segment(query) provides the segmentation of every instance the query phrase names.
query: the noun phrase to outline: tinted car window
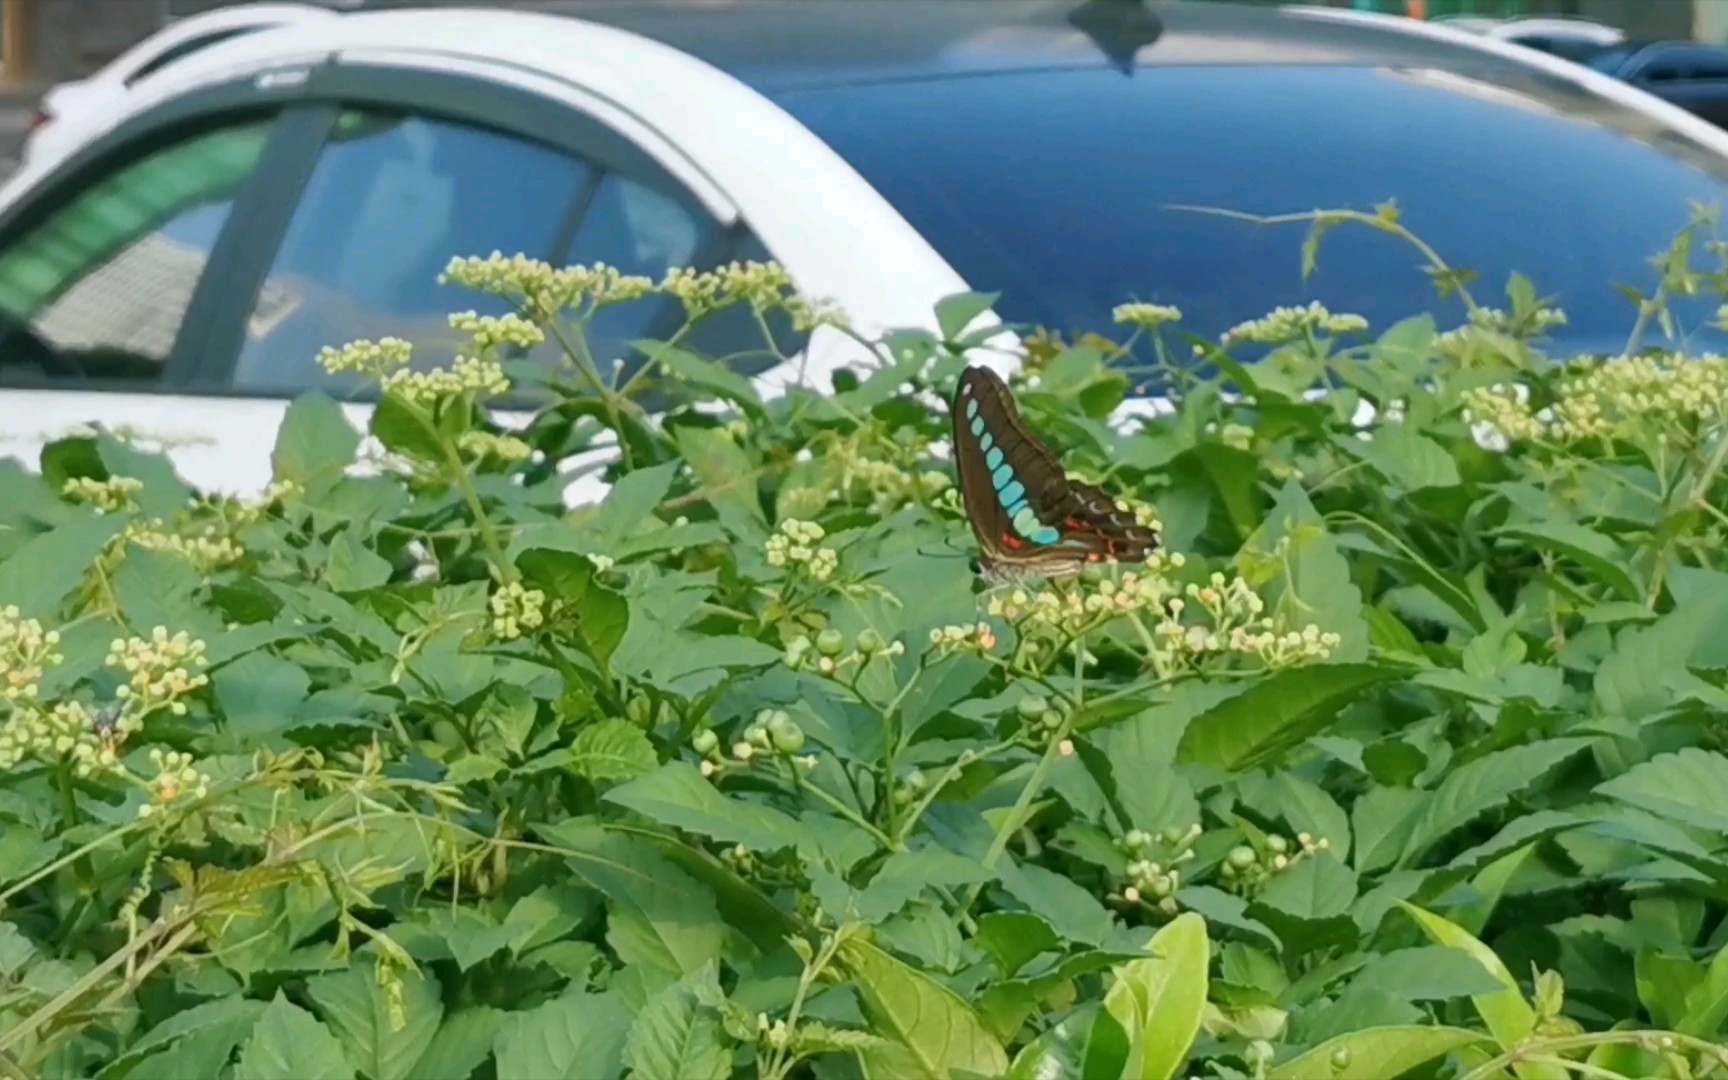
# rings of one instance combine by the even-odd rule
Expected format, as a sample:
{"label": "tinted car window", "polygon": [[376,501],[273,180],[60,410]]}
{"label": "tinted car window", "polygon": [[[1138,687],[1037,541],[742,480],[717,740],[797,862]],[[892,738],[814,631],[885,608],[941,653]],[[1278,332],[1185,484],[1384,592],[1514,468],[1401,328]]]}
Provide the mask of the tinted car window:
{"label": "tinted car window", "polygon": [[[1449,72],[1318,66],[1140,68],[1130,78],[1113,71],[1063,71],[787,92],[780,102],[861,171],[976,289],[1002,292],[1003,318],[1065,331],[1111,330],[1111,308],[1130,299],[1177,305],[1191,331],[1212,335],[1278,306],[1319,300],[1335,311],[1361,313],[1377,328],[1422,311],[1434,311],[1445,327],[1463,322],[1459,299],[1438,299],[1413,249],[1393,236],[1356,226],[1328,233],[1313,277],[1303,282],[1299,256],[1306,224],[1268,225],[1177,210],[1191,204],[1263,215],[1400,203],[1406,224],[1453,265],[1476,270],[1478,300],[1498,305],[1510,272],[1521,271],[1565,307],[1571,323],[1551,333],[1557,350],[1619,350],[1634,314],[1614,283],[1653,284],[1647,257],[1665,248],[1688,218],[1690,200],[1721,203],[1728,194],[1728,161],[1643,117],[1550,79],[1508,88]],[[1710,314],[1701,303],[1682,312],[1682,326],[1699,327]]]}
{"label": "tinted car window", "polygon": [[270,120],[258,119],[193,135],[120,166],[0,249],[0,372],[18,374],[132,380],[147,384],[160,379],[208,259],[244,181],[253,173],[268,137]]}
{"label": "tinted car window", "polygon": [[591,171],[586,163],[548,147],[491,130],[419,116],[357,111],[346,113],[319,158],[257,299],[234,375],[235,386],[250,390],[291,393],[315,385],[347,393],[360,385],[350,377],[329,377],[315,362],[320,348],[392,335],[414,343],[416,368],[450,363],[462,337],[447,326],[448,312],[472,309],[484,314],[504,314],[510,307],[502,300],[437,282],[451,257],[506,252],[545,257]]}

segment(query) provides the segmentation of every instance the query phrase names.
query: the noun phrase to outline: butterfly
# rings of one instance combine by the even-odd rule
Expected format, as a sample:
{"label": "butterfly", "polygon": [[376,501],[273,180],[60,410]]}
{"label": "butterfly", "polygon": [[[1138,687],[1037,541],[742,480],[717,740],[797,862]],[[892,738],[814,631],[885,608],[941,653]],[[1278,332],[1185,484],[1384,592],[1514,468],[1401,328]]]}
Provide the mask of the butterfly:
{"label": "butterfly", "polygon": [[1025,426],[1006,383],[990,369],[972,365],[961,374],[952,402],[953,439],[963,505],[980,547],[980,556],[972,561],[973,572],[996,584],[1077,575],[1088,563],[1142,561],[1159,546],[1159,533],[1138,524],[1133,513],[1119,507],[1113,498],[1099,487],[1067,479],[1055,454]]}

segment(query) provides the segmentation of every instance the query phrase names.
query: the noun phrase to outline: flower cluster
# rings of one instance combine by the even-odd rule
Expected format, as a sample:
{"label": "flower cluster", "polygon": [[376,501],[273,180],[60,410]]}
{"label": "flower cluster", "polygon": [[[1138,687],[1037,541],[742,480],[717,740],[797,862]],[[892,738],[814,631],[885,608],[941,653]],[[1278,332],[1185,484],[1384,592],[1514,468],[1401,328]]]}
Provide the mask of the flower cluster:
{"label": "flower cluster", "polygon": [[526,460],[532,456],[532,448],[524,441],[513,436],[495,434],[477,430],[469,430],[458,438],[458,448],[476,461],[494,460],[507,464],[515,464]]}
{"label": "flower cluster", "polygon": [[176,715],[184,715],[187,710],[183,697],[208,684],[208,676],[196,670],[206,666],[206,644],[182,631],[170,635],[165,627],[156,626],[148,638],[114,639],[106,663],[127,672],[127,682],[116,689],[116,697],[125,699],[129,711],[138,718],[158,708],[166,707]]}
{"label": "flower cluster", "polygon": [[198,532],[189,536],[171,529],[159,518],[145,522],[131,522],[116,540],[120,542],[129,542],[148,549],[167,552],[180,556],[202,572],[208,573],[244,558],[245,550],[225,529],[214,524],[207,524]]}
{"label": "flower cluster", "polygon": [[703,758],[699,767],[703,776],[711,777],[726,769],[746,766],[765,755],[787,758],[803,769],[814,768],[818,761],[814,755],[798,755],[807,743],[805,733],[784,709],[765,709],[759,711],[740,733],[738,740],[731,745],[728,756],[722,753],[719,735],[712,729],[706,728],[699,731],[692,737],[692,748]]}
{"label": "flower cluster", "polygon": [[0,669],[5,675],[0,681],[0,700],[11,702],[35,699],[39,692],[39,685],[46,668],[61,663],[64,657],[58,652],[60,637],[58,631],[44,629],[38,619],[24,618],[16,605],[9,605],[0,610]]}
{"label": "flower cluster", "polygon": [[491,628],[494,637],[502,641],[514,640],[527,631],[540,627],[545,622],[546,594],[540,589],[530,589],[515,581],[503,585],[493,593],[489,602],[492,618]]}
{"label": "flower cluster", "polygon": [[509,256],[496,252],[487,257],[453,257],[438,280],[501,297],[527,299],[536,317],[549,318],[565,308],[586,304],[589,310],[646,296],[655,290],[651,278],[626,274],[606,264],[555,268],[544,261],[521,254]]}
{"label": "flower cluster", "polygon": [[1522,339],[1534,338],[1556,326],[1562,326],[1568,323],[1567,315],[1562,309],[1540,305],[1518,317],[1497,308],[1476,307],[1471,310],[1464,325],[1437,335],[1434,346],[1438,353],[1457,359],[1467,354],[1472,343],[1480,339],[1483,332]]}
{"label": "flower cluster", "polygon": [[1229,423],[1224,425],[1218,433],[1221,442],[1234,448],[1246,451],[1252,448],[1255,433],[1253,428],[1235,423]]}
{"label": "flower cluster", "polygon": [[782,306],[793,291],[793,284],[789,274],[777,264],[752,261],[734,262],[713,271],[699,271],[688,268],[674,268],[668,271],[660,288],[681,302],[690,318],[694,319],[737,302],[746,302],[759,313]]}
{"label": "flower cluster", "polygon": [[827,581],[838,567],[838,554],[831,548],[819,545],[827,534],[821,525],[811,521],[789,518],[781,523],[777,532],[766,540],[766,560],[770,566],[800,570],[816,581]]}
{"label": "flower cluster", "polygon": [[62,485],[61,494],[70,501],[90,505],[100,514],[137,510],[136,496],[143,490],[143,482],[135,478],[123,476],[114,476],[103,481],[88,477],[77,477],[69,479]]}
{"label": "flower cluster", "polygon": [[150,759],[157,769],[157,775],[148,783],[151,801],[139,806],[139,817],[146,817],[183,799],[196,801],[208,795],[209,777],[193,766],[191,756],[185,752],[168,751],[152,748],[149,753]]}
{"label": "flower cluster", "polygon": [[1190,583],[1181,589],[1165,574],[1168,569],[1181,567],[1185,561],[1179,552],[1150,557],[1144,570],[1127,571],[1119,580],[1104,578],[1089,589],[1047,586],[1034,592],[1021,587],[989,601],[988,613],[1018,626],[1023,638],[1057,635],[1077,636],[1116,617],[1152,616],[1155,621],[1148,631],[1151,659],[1167,670],[1217,657],[1233,656],[1253,659],[1270,668],[1327,658],[1341,643],[1340,636],[1311,624],[1298,630],[1283,627],[1266,610],[1265,603],[1243,577],[1213,573],[1205,584]]}
{"label": "flower cluster", "polygon": [[218,506],[219,511],[226,511],[236,525],[252,524],[263,518],[270,510],[286,501],[304,494],[303,486],[292,480],[276,480],[271,482],[255,500],[233,500],[233,506]]}
{"label": "flower cluster", "polygon": [[386,375],[381,381],[381,388],[388,393],[395,393],[416,404],[429,405],[442,398],[471,392],[478,396],[498,396],[509,392],[511,385],[499,361],[480,355],[458,355],[452,368],[436,368],[425,371],[402,369]]}
{"label": "flower cluster", "polygon": [[1533,409],[1530,390],[1523,383],[1499,384],[1466,392],[1464,399],[1467,420],[1483,425],[1509,443],[1547,438],[1559,442],[1599,438],[1634,440],[1646,436],[1662,443],[1700,429],[1719,427],[1728,416],[1728,356],[1693,357],[1665,356],[1628,356],[1572,367],[1558,384],[1552,405]]}
{"label": "flower cluster", "polygon": [[929,636],[931,644],[942,654],[958,652],[990,652],[998,642],[995,632],[989,623],[981,621],[971,625],[949,625],[932,629]]}
{"label": "flower cluster", "polygon": [[1219,342],[1226,347],[1243,341],[1272,345],[1283,344],[1319,333],[1331,336],[1366,331],[1368,322],[1360,315],[1331,312],[1317,300],[1304,307],[1279,307],[1264,317],[1240,323],[1225,332]]}
{"label": "flower cluster", "polygon": [[1179,321],[1182,317],[1182,313],[1178,307],[1148,303],[1125,303],[1114,308],[1112,314],[1115,323],[1135,326],[1142,329],[1151,330],[1165,324]]}
{"label": "flower cluster", "polygon": [[824,675],[832,675],[851,664],[863,665],[878,657],[895,657],[905,654],[904,643],[897,641],[889,642],[876,630],[867,628],[859,633],[849,652],[845,635],[839,630],[831,627],[821,631],[814,640],[804,635],[793,637],[786,645],[784,662],[792,670],[812,669]]}
{"label": "flower cluster", "polygon": [[1127,883],[1119,895],[1120,901],[1132,905],[1155,903],[1166,914],[1176,914],[1177,906],[1174,894],[1182,885],[1181,865],[1196,858],[1193,844],[1202,834],[1202,827],[1196,822],[1185,830],[1172,827],[1155,836],[1143,830],[1133,828],[1116,844],[1131,860],[1126,868]]}
{"label": "flower cluster", "polygon": [[952,486],[952,480],[946,471],[938,470],[911,471],[892,462],[861,454],[856,447],[842,443],[829,458],[833,468],[838,473],[838,487],[848,496],[855,485],[871,492],[870,512],[884,517],[905,502],[936,498]]}
{"label": "flower cluster", "polygon": [[448,322],[453,329],[471,334],[475,351],[484,352],[502,346],[529,349],[545,342],[545,334],[539,325],[514,313],[497,316],[483,316],[473,311],[450,314]]}
{"label": "flower cluster", "polygon": [[354,373],[381,380],[409,364],[412,358],[412,345],[405,340],[393,337],[386,337],[375,341],[354,341],[339,348],[327,346],[320,350],[317,359],[320,366],[330,374]]}
{"label": "flower cluster", "polygon": [[1296,850],[1292,851],[1292,841],[1275,833],[1265,837],[1265,851],[1258,851],[1250,845],[1238,845],[1228,852],[1218,871],[1227,889],[1242,894],[1254,893],[1275,874],[1285,871],[1302,859],[1331,848],[1329,840],[1324,837],[1316,838],[1306,832],[1299,832],[1295,839]]}

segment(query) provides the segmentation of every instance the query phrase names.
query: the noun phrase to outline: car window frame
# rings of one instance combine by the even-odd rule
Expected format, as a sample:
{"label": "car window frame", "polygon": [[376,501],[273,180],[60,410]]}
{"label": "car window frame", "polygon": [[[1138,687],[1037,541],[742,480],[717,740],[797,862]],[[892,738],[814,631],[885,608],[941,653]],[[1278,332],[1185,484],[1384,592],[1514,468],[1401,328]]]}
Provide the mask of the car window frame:
{"label": "car window frame", "polygon": [[[232,267],[224,292],[231,302],[207,312],[199,357],[189,379],[203,395],[278,400],[294,396],[283,390],[232,386],[248,319],[271,269],[322,149],[341,111],[359,109],[399,110],[434,121],[473,125],[544,146],[587,162],[591,171],[554,228],[543,258],[557,259],[579,234],[605,176],[614,174],[696,207],[714,225],[703,255],[724,260],[726,250],[737,250],[748,231],[744,221],[718,219],[696,194],[638,144],[606,122],[572,104],[552,100],[534,91],[462,71],[447,71],[338,59],[311,72],[301,88],[302,107],[324,109],[329,120],[300,165],[304,168],[291,199],[279,200],[268,207],[269,219],[252,222],[256,233],[245,250],[256,253],[249,263]],[[671,306],[650,324],[650,336],[670,334],[677,321]],[[345,399],[359,405],[376,401],[375,392]]]}
{"label": "car window frame", "polygon": [[[300,87],[295,80],[270,80],[267,72],[255,72],[181,96],[132,118],[84,146],[57,165],[34,186],[32,192],[0,212],[0,249],[8,246],[120,170],[165,147],[258,116],[272,117],[257,167],[237,193],[188,304],[159,379],[148,382],[109,378],[73,378],[57,375],[27,376],[0,365],[0,388],[174,396],[195,388],[197,364],[207,337],[206,319],[232,302],[225,296],[235,269],[254,257],[255,230],[247,227],[256,218],[265,218],[288,195],[276,181],[305,162],[319,128],[318,117],[299,105]],[[291,66],[302,73],[309,66],[303,62]]]}

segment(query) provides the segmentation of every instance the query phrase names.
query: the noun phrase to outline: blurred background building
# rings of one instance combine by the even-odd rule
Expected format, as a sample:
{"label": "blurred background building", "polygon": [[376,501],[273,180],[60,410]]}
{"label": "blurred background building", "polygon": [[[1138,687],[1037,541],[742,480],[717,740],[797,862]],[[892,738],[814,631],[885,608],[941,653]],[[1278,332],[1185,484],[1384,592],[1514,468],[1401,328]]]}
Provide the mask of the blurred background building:
{"label": "blurred background building", "polygon": [[[0,77],[7,86],[21,89],[86,75],[174,18],[236,2],[232,0],[0,0]],[[1331,6],[1435,18],[1456,15],[1511,16],[1560,15],[1591,19],[1620,27],[1633,39],[1689,38],[1728,44],[1728,0],[1309,0]],[[365,0],[311,0],[336,6],[352,6]],[[882,0],[886,17],[896,0]],[[470,0],[483,6],[488,0]]]}

